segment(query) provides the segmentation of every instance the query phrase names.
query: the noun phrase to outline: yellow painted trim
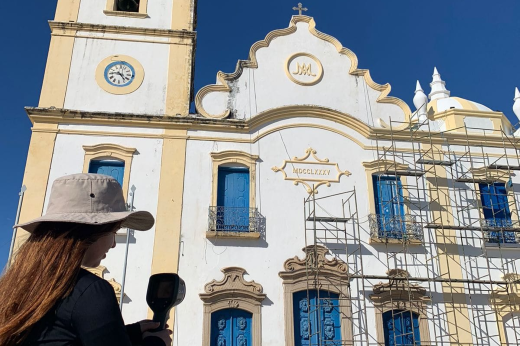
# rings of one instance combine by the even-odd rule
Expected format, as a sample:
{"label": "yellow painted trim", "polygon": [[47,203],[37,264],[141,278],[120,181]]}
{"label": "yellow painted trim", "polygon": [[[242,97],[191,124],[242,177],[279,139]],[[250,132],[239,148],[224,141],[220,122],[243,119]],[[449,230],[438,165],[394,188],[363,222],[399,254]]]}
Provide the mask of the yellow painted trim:
{"label": "yellow painted trim", "polygon": [[[86,23],[64,22],[50,21],[49,24],[53,35],[68,35],[73,37],[76,32],[92,32],[105,34],[116,34],[142,36],[149,36],[159,38],[163,38],[178,39],[170,43],[185,44],[191,44],[196,37],[196,33],[192,31],[180,30],[160,29],[140,27],[131,27],[121,26],[105,25]],[[101,37],[89,36],[88,38],[96,39]]]}
{"label": "yellow painted trim", "polygon": [[250,181],[249,204],[250,208],[256,208],[256,162],[259,158],[259,156],[240,151],[230,150],[231,151],[214,152],[210,154],[212,158],[212,206],[217,206],[218,172],[219,166],[224,165],[230,166],[238,164],[238,165],[247,167],[249,169]]}
{"label": "yellow painted trim", "polygon": [[193,72],[194,56],[195,50],[193,45],[171,45],[170,48],[168,66],[168,77],[166,93],[166,99],[165,116],[172,117],[178,116],[185,117],[189,116],[189,111],[193,82]]}
{"label": "yellow painted trim", "polygon": [[91,160],[111,159],[111,160],[115,159],[124,162],[123,193],[125,200],[127,200],[129,188],[130,174],[133,156],[136,150],[135,148],[129,148],[114,144],[108,143],[99,144],[90,146],[82,146],[85,152],[83,169],[83,173],[88,173]]}
{"label": "yellow painted trim", "polygon": [[[463,283],[455,282],[442,283],[443,296],[446,312],[450,344],[473,345],[472,330],[466,298],[466,291]],[[431,223],[446,225],[454,225],[453,212],[449,190],[446,168],[438,165],[425,165],[425,177],[430,198],[431,214]],[[463,279],[461,260],[459,253],[459,245],[457,241],[457,230],[441,229],[433,229],[438,257],[439,269],[439,277],[446,279]],[[424,144],[424,150],[430,150],[430,157],[435,160],[442,160],[442,146]]]}
{"label": "yellow painted trim", "polygon": [[[56,124],[35,123],[32,129],[43,129],[50,130],[50,132],[32,132],[24,175],[23,184],[28,188],[25,192],[20,214],[19,223],[24,223],[41,216],[43,212],[43,210],[52,160],[55,142],[57,134],[51,131],[57,129]],[[30,233],[18,228],[16,236],[13,253],[14,255],[19,248],[28,237]]]}
{"label": "yellow painted trim", "polygon": [[219,119],[226,118],[229,114],[229,109],[221,114],[212,115],[207,112],[202,105],[202,100],[209,92],[228,92],[231,90],[228,81],[238,78],[242,73],[244,68],[258,68],[258,64],[256,56],[257,51],[261,48],[268,47],[273,39],[291,34],[297,31],[296,24],[299,22],[304,22],[309,24],[309,32],[315,36],[334,45],[339,53],[348,56],[351,61],[349,73],[352,75],[362,76],[369,87],[381,93],[375,102],[395,104],[402,109],[407,122],[412,112],[407,104],[402,100],[395,97],[387,97],[391,89],[390,84],[381,85],[373,81],[368,70],[364,69],[358,69],[358,60],[356,55],[347,48],[343,47],[339,41],[331,36],[322,33],[315,29],[316,23],[312,17],[304,16],[293,16],[288,28],[276,30],[268,33],[264,40],[257,42],[251,47],[248,60],[239,60],[235,72],[228,74],[219,71],[217,74],[217,79],[220,84],[208,85],[200,89],[195,98],[195,103],[197,111],[202,115],[208,118],[214,118]]}
{"label": "yellow painted trim", "polygon": [[503,274],[503,279],[509,282],[507,286],[507,290],[502,290],[496,291],[491,294],[490,301],[491,305],[495,311],[496,318],[499,334],[500,342],[499,346],[508,346],[507,333],[505,329],[505,320],[508,315],[517,315],[520,311],[520,286],[518,282],[520,275],[513,273],[509,273],[504,275]]}
{"label": "yellow painted trim", "polygon": [[[320,82],[323,76],[323,67],[319,59],[313,55],[308,53],[303,52],[299,52],[291,55],[288,57],[285,63],[285,72],[288,78],[293,82],[299,85],[306,86],[311,86],[316,84]],[[318,71],[315,77],[312,81],[307,82],[299,81],[292,75],[295,73],[290,71],[290,65],[293,60],[300,56],[304,56],[310,58],[315,62],[318,67]]]}
{"label": "yellow painted trim", "polygon": [[[116,113],[100,112],[86,112],[63,109],[41,108],[26,108],[27,113],[32,122],[43,122],[96,125],[125,126],[151,128],[196,130],[249,134],[258,131],[265,126],[280,120],[295,118],[315,118],[327,120],[338,123],[354,130],[367,139],[392,140],[406,142],[412,141],[427,144],[431,142],[436,145],[444,144],[447,140],[452,145],[463,145],[479,146],[484,142],[490,147],[495,147],[515,149],[515,146],[507,141],[503,142],[498,130],[495,135],[471,133],[467,134],[453,131],[444,132],[441,136],[435,132],[431,132],[431,138],[426,136],[424,131],[417,131],[414,136],[406,131],[393,132],[389,129],[379,128],[372,128],[359,120],[347,114],[327,108],[314,106],[289,106],[266,111],[251,119],[245,120],[239,120],[225,119],[218,121],[210,119],[191,117],[169,117],[132,114],[121,115]],[[509,137],[516,142],[516,146],[520,145],[520,139]],[[362,148],[375,148],[364,145],[356,141]],[[321,125],[306,124],[306,126],[312,127]],[[236,138],[237,142],[248,142]],[[333,132],[341,134],[338,130]]]}
{"label": "yellow painted trim", "polygon": [[73,49],[75,40],[74,38],[75,32],[73,29],[65,28],[56,31],[59,33],[66,34],[71,37],[52,36],[51,39],[47,61],[39,103],[39,107],[49,107],[62,108],[64,105],[69,76],[71,65]]}
{"label": "yellow painted trim", "polygon": [[[141,86],[144,79],[145,73],[144,69],[139,61],[129,56],[123,55],[113,55],[106,58],[99,63],[96,69],[95,76],[96,81],[99,86],[104,90],[109,93],[117,95],[122,95],[131,93],[137,90]],[[131,84],[123,87],[117,87],[112,85],[107,82],[104,76],[105,69],[109,64],[118,61],[126,62],[133,67],[135,71],[135,75],[134,79]]]}
{"label": "yellow painted trim", "polygon": [[56,10],[54,21],[72,22],[77,22],[78,17],[79,13],[79,9],[81,0],[58,0]]}
{"label": "yellow painted trim", "polygon": [[[181,138],[186,136],[186,130],[166,130],[162,148],[161,161],[161,168],[156,219],[154,245],[151,270],[152,274],[164,272],[178,272],[182,212],[185,172],[186,146],[187,142],[185,138]],[[170,314],[169,326],[174,326],[173,311]],[[176,136],[179,138],[169,138],[166,136]],[[152,316],[151,310],[148,316]]]}
{"label": "yellow painted trim", "polygon": [[116,5],[116,0],[107,0],[106,7],[104,11],[103,11],[105,15],[114,16],[118,16],[136,18],[148,18],[147,9],[147,4],[148,0],[140,0],[139,5],[139,12],[134,12],[118,11]]}

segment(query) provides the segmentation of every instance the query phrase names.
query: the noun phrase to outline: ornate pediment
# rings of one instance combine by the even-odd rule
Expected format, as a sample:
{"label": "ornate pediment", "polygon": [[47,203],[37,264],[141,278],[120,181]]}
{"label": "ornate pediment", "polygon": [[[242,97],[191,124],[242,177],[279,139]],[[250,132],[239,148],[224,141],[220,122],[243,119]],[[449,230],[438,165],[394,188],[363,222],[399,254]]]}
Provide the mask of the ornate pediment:
{"label": "ornate pediment", "polygon": [[[250,119],[269,110],[292,106],[316,106],[336,110],[345,115],[354,115],[365,124],[374,124],[370,114],[383,118],[377,123],[389,123],[390,119],[403,121],[408,119],[411,113],[409,106],[403,101],[397,98],[388,96],[391,89],[390,84],[379,84],[373,81],[368,70],[358,68],[357,56],[333,37],[318,31],[313,18],[303,15],[292,17],[289,27],[271,32],[264,39],[252,45],[248,59],[238,61],[236,69],[233,73],[218,72],[216,84],[205,86],[199,90],[195,98],[195,105],[198,113],[207,118],[221,119],[231,117],[237,119]],[[371,112],[365,110],[370,106]]]}
{"label": "ornate pediment", "polygon": [[224,274],[224,278],[219,281],[213,280],[204,286],[205,293],[200,294],[201,299],[206,303],[211,303],[217,300],[224,299],[229,299],[230,307],[236,306],[239,302],[233,299],[238,298],[252,298],[257,301],[260,302],[264,300],[266,296],[263,292],[263,287],[259,284],[253,281],[246,281],[244,277],[246,270],[238,267],[228,267],[221,270]]}
{"label": "ornate pediment", "polygon": [[400,269],[392,269],[386,272],[389,278],[389,281],[385,283],[381,282],[373,286],[373,290],[374,294],[369,297],[374,301],[383,302],[393,300],[426,301],[430,299],[426,294],[426,289],[418,284],[413,284],[407,279],[411,276],[406,270]]}
{"label": "ornate pediment", "polygon": [[348,267],[346,263],[336,258],[330,259],[326,258],[326,255],[329,254],[329,250],[325,247],[318,245],[311,245],[302,249],[306,255],[305,258],[301,259],[297,256],[294,257],[285,261],[284,266],[285,271],[279,273],[279,276],[284,279],[296,278],[302,275],[307,275],[308,270],[316,271],[323,275],[336,276],[342,279],[348,279]]}

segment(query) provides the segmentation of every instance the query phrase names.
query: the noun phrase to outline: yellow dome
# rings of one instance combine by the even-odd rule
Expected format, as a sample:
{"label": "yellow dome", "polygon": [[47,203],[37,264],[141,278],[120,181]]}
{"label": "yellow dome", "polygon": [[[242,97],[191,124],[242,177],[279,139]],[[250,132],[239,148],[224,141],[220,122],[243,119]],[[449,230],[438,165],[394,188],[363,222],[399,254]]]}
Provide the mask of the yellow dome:
{"label": "yellow dome", "polygon": [[427,108],[429,111],[432,107],[435,113],[442,112],[453,108],[458,109],[470,110],[479,111],[492,112],[492,110],[484,105],[472,101],[457,97],[449,97],[445,98],[441,98],[433,100],[428,103]]}

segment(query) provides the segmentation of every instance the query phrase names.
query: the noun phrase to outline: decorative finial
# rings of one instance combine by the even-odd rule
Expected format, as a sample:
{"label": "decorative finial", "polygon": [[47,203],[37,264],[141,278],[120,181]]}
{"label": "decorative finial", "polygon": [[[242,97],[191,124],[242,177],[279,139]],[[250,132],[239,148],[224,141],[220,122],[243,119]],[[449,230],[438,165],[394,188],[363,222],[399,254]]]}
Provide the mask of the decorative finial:
{"label": "decorative finial", "polygon": [[446,98],[450,98],[450,91],[447,90],[445,86],[445,82],[442,80],[440,75],[436,67],[434,67],[434,72],[432,76],[433,78],[431,84],[430,82],[431,90],[429,96],[431,100]]}
{"label": "decorative finial", "polygon": [[415,95],[413,99],[413,102],[417,110],[417,115],[419,119],[420,122],[426,121],[427,117],[427,108],[428,98],[424,92],[421,86],[419,81],[417,81],[416,86]]}
{"label": "decorative finial", "polygon": [[299,15],[302,15],[302,11],[306,11],[308,10],[307,8],[303,8],[302,5],[302,3],[298,3],[298,7],[293,7],[293,10],[298,11],[299,11]]}
{"label": "decorative finial", "polygon": [[516,116],[520,119],[520,92],[518,88],[515,88],[515,96],[514,101],[513,110]]}

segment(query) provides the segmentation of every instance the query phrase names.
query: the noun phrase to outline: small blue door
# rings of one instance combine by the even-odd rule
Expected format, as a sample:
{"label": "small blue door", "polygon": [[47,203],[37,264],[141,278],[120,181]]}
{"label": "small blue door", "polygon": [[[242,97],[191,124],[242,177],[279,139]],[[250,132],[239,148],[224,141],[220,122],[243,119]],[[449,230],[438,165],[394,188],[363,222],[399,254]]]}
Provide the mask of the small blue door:
{"label": "small blue door", "polygon": [[114,177],[122,187],[123,182],[124,172],[124,162],[112,160],[91,160],[89,167],[89,173],[94,173],[108,175]]}
{"label": "small blue door", "polygon": [[402,239],[406,229],[405,224],[404,201],[402,189],[402,184],[398,176],[379,176],[373,175],[373,182],[376,212],[379,223],[379,236],[383,238],[387,238]]}
{"label": "small blue door", "polygon": [[296,292],[293,295],[294,334],[295,346],[325,345],[329,346],[338,345],[342,345],[341,338],[340,311],[338,295],[334,293],[326,291],[321,291],[312,290]]}
{"label": "small blue door", "polygon": [[[504,183],[484,184],[479,184],[484,217],[490,227],[512,227],[511,216],[508,203],[506,187]],[[490,232],[490,242],[505,243],[516,243],[515,234],[514,232],[498,232]]]}
{"label": "small blue door", "polygon": [[383,314],[383,322],[385,341],[385,346],[420,346],[420,340],[419,319],[417,314],[409,311],[401,310],[391,310],[393,311],[388,311]]}
{"label": "small blue door", "polygon": [[211,313],[211,327],[210,346],[251,346],[252,344],[251,326],[252,320],[252,314],[246,311],[235,309],[225,309]]}
{"label": "small blue door", "polygon": [[246,168],[239,168],[219,167],[218,174],[217,199],[217,230],[226,231],[232,231],[245,232],[249,231],[249,191],[250,187],[249,176],[249,170]]}

